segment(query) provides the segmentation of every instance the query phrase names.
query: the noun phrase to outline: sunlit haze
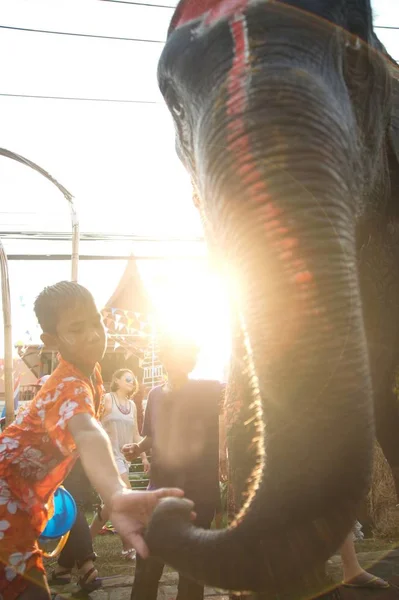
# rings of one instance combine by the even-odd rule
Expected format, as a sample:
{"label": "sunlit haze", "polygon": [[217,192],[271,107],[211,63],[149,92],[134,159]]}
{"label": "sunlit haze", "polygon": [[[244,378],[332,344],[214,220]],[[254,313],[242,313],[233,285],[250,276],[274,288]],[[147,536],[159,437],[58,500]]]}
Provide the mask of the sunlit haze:
{"label": "sunlit haze", "polygon": [[[21,154],[38,163],[60,181],[76,198],[82,232],[126,233],[151,237],[193,238],[201,235],[200,219],[192,203],[189,179],[175,154],[173,125],[157,88],[156,68],[175,0],[162,1],[171,9],[87,0],[0,0],[0,52],[3,59],[0,66],[0,146]],[[81,255],[127,256],[132,252],[143,259],[138,261],[139,270],[158,313],[169,327],[192,335],[202,346],[201,356],[195,377],[223,378],[229,354],[227,309],[223,289],[214,272],[209,268],[203,242],[142,242],[88,241],[81,244]],[[70,232],[70,218],[67,204],[61,194],[39,174],[0,156],[1,231]],[[14,341],[39,341],[33,313],[33,300],[44,286],[70,277],[70,263],[65,260],[10,261],[10,278],[12,301]],[[125,260],[80,262],[79,281],[91,290],[101,308],[111,296],[125,268]],[[7,254],[68,254],[71,243],[64,241],[21,241],[4,238]],[[399,4],[393,0],[374,0],[375,24],[399,27]],[[379,29],[378,34],[394,58],[399,59],[399,31]],[[143,42],[80,37],[5,28],[9,27],[152,40]],[[147,259],[166,255],[187,258],[172,261]],[[146,103],[99,101],[92,99],[142,101]],[[43,95],[77,99],[46,99]],[[3,352],[2,330],[0,336],[0,356]],[[155,0],[146,0],[147,4],[160,4]]]}

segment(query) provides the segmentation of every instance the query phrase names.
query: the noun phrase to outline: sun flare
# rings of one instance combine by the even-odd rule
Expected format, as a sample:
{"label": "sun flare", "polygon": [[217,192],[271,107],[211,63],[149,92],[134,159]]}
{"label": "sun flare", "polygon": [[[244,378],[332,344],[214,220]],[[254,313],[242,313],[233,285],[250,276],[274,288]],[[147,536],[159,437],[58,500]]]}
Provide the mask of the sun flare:
{"label": "sun flare", "polygon": [[197,366],[192,376],[198,378],[225,380],[230,356],[230,325],[228,311],[227,294],[219,277],[212,272],[206,261],[188,260],[177,264],[169,261],[163,270],[146,281],[146,286],[155,311],[155,319],[159,327],[178,337],[183,335],[190,338],[200,346],[200,354]]}

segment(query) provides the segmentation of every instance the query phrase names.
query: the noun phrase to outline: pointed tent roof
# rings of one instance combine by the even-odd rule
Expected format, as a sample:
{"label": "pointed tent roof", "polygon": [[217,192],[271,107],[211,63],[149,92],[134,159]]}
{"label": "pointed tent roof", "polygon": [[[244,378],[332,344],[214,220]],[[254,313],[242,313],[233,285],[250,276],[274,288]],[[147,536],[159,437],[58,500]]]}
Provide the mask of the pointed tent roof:
{"label": "pointed tent roof", "polygon": [[[108,334],[107,352],[102,363],[103,375],[110,380],[112,372],[124,365],[136,372],[144,355],[149,343],[150,326],[149,324],[152,306],[139,273],[135,257],[131,256],[127,263],[123,274],[115,290],[103,308],[104,323],[107,328]],[[122,362],[118,358],[122,353]]]}
{"label": "pointed tent roof", "polygon": [[104,308],[110,308],[130,311],[147,315],[152,312],[152,306],[139,273],[135,257],[132,255],[128,260],[125,270],[115,290],[109,299]]}

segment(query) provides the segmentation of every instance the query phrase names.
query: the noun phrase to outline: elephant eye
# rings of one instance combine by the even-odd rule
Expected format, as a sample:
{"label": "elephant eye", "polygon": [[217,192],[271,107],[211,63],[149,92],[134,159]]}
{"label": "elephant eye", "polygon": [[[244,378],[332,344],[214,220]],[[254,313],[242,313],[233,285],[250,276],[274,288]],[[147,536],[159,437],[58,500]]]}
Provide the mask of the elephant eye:
{"label": "elephant eye", "polygon": [[360,50],[362,47],[362,43],[359,37],[358,36],[348,35],[348,36],[345,43],[346,47],[356,51]]}
{"label": "elephant eye", "polygon": [[178,104],[174,104],[171,108],[174,113],[177,117],[182,118],[184,115],[184,111],[182,105]]}
{"label": "elephant eye", "polygon": [[168,87],[164,94],[165,100],[168,106],[171,111],[177,118],[182,119],[184,118],[184,109],[182,104],[179,100],[176,93],[172,87],[168,85]]}

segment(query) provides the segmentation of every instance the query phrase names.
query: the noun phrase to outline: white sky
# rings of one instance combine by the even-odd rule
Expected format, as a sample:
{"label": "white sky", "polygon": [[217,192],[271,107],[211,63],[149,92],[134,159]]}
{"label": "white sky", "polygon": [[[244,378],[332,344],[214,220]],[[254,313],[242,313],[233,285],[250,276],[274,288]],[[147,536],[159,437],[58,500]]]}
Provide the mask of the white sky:
{"label": "white sky", "polygon": [[[200,220],[191,202],[189,181],[175,154],[173,126],[164,105],[122,104],[0,97],[0,146],[21,154],[34,161],[47,170],[72,192],[78,202],[81,230],[157,235],[195,236],[201,234]],[[0,93],[152,100],[161,102],[156,80],[156,66],[163,45],[45,34],[0,29]],[[164,40],[172,9],[145,7],[94,0],[0,0],[0,25],[124,37]],[[37,173],[0,156],[0,230],[69,230],[69,211],[61,194]],[[210,322],[214,338],[226,335],[225,324],[216,331],[218,319],[207,314],[211,312],[211,297],[220,298],[217,282],[208,279],[206,267],[198,260],[185,266],[182,275],[176,265],[140,263],[145,281],[162,296],[171,280],[178,291],[177,298],[169,298],[170,306],[177,314],[183,310],[186,319],[199,323]],[[32,301],[44,286],[69,277],[69,262],[10,262],[10,270],[15,340],[22,338],[26,329],[33,331]],[[101,306],[111,294],[124,268],[123,262],[101,263],[81,262],[80,281],[92,290]],[[376,25],[399,26],[399,2],[395,0],[373,0]],[[7,253],[69,252],[66,244],[45,244],[35,241],[27,243],[5,241]],[[81,246],[81,253],[104,254],[128,254],[132,246],[103,243],[88,243]],[[399,59],[399,31],[378,30],[378,35],[395,59]],[[144,254],[164,252],[166,247],[136,247],[135,252]],[[144,0],[148,3],[175,5],[175,0]],[[167,250],[172,254],[183,253],[183,248],[177,245]],[[192,244],[186,252],[195,254],[202,251]],[[205,368],[203,376],[217,376]],[[2,351],[2,332],[0,332],[0,355]]]}

